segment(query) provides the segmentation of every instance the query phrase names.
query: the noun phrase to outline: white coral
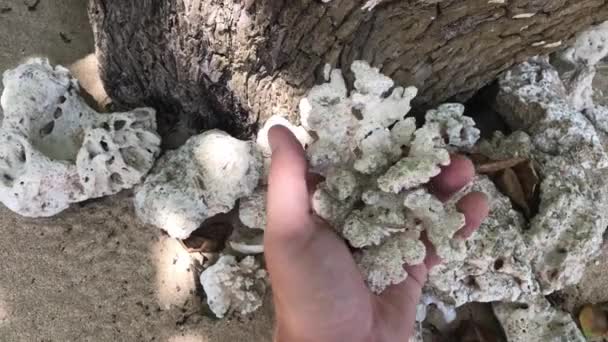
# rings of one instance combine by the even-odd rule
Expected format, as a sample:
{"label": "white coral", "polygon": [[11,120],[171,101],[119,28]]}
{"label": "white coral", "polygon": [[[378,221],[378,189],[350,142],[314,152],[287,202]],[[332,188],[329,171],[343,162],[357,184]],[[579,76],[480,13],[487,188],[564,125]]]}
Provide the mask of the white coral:
{"label": "white coral", "polygon": [[55,215],[73,203],[108,195],[130,188],[139,183],[151,168],[160,151],[160,138],[156,133],[155,110],[143,107],[130,112],[109,114],[101,114],[90,108],[80,96],[79,84],[64,67],[58,66],[53,68],[46,59],[32,59],[12,70],[6,71],[3,76],[4,90],[0,101],[5,115],[0,130],[0,200],[10,209],[24,216],[37,217]]}
{"label": "white coral", "polygon": [[166,230],[173,237],[185,239],[208,218],[218,214],[228,212],[234,208],[236,200],[251,195],[258,184],[262,169],[262,157],[253,142],[240,141],[221,131],[212,130],[191,138],[177,150],[168,152],[160,159],[142,186],[137,189],[135,197],[135,207],[137,215],[145,222]]}
{"label": "white coral", "polygon": [[441,131],[447,135],[447,140],[449,145],[460,148],[471,148],[480,139],[480,131],[475,127],[475,123],[472,118],[463,115],[465,109],[464,105],[457,103],[447,103],[441,105],[436,109],[428,111],[425,116],[426,122],[435,122],[439,123],[441,127]]}
{"label": "white coral", "polygon": [[412,238],[404,234],[398,234],[393,236],[384,243],[378,246],[374,246],[366,248],[361,251],[361,255],[357,259],[357,264],[364,275],[367,283],[371,291],[375,293],[381,293],[387,286],[398,284],[405,280],[408,275],[404,268],[404,264],[414,265],[422,263],[426,254],[426,249],[424,245],[420,240]]}
{"label": "white coral", "polygon": [[248,314],[258,309],[262,304],[267,285],[267,273],[262,269],[257,261],[252,256],[248,256],[238,262],[234,256],[226,255],[222,255],[216,263],[204,270],[200,277],[200,280],[207,297],[207,301],[210,308],[219,319],[231,312],[235,312],[242,315]]}
{"label": "white coral", "polygon": [[[349,94],[339,69],[331,72],[330,82],[314,87],[301,103],[302,125],[315,132],[318,139],[311,144],[308,153],[311,166],[327,178],[319,185],[313,197],[313,208],[317,214],[328,221],[353,247],[361,248],[358,263],[370,288],[377,294],[390,285],[399,283],[408,276],[402,265],[422,263],[427,252],[419,239],[420,231],[425,228],[444,257],[450,257],[462,249],[462,244],[453,240],[454,232],[464,225],[464,217],[453,210],[446,210],[440,202],[432,202],[426,196],[423,202],[414,204],[404,200],[404,191],[418,188],[440,173],[441,167],[450,164],[448,146],[442,135],[450,135],[453,146],[470,146],[479,134],[468,119],[462,117],[463,109],[453,104],[428,113],[429,121],[417,131],[414,118],[405,118],[410,109],[410,102],[416,94],[416,88],[394,87],[393,81],[363,61],[355,61],[351,68],[355,76],[354,90]],[[414,209],[421,211],[419,206],[432,207],[436,210],[432,215],[426,210],[422,225],[416,225]]]}
{"label": "white coral", "polygon": [[425,226],[428,239],[434,246],[438,256],[444,260],[454,260],[462,258],[465,251],[464,240],[455,238],[455,234],[465,225],[465,219],[464,215],[454,209],[450,210],[446,210],[444,204],[439,201],[435,197],[424,190],[420,189],[409,193],[405,196],[404,205],[410,210],[414,217],[422,221]]}

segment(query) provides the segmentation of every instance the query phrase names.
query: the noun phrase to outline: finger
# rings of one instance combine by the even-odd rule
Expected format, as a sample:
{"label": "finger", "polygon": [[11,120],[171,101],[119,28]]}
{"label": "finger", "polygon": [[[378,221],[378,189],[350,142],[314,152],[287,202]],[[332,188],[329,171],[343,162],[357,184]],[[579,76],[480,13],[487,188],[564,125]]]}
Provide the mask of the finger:
{"label": "finger", "polygon": [[[479,192],[471,192],[460,199],[456,205],[457,209],[465,215],[465,224],[454,236],[455,238],[468,239],[479,227],[485,218],[488,216],[489,208],[487,196],[483,193]],[[424,263],[429,270],[438,265],[442,262],[441,258],[437,255],[436,250],[429,240],[425,230],[421,235],[421,241],[425,244],[427,252]]]}
{"label": "finger", "polygon": [[428,271],[429,270],[438,265],[442,262],[441,258],[438,256],[435,248],[428,238],[426,231],[423,231],[421,235],[421,240],[424,244],[426,248],[426,254],[425,258],[424,263],[427,267]]}
{"label": "finger", "polygon": [[[293,223],[300,223],[307,220],[310,216],[310,205],[307,182],[307,163],[303,149],[299,142],[287,128],[277,125],[269,129],[269,140],[272,152],[270,172],[269,173],[267,207],[268,224],[269,228],[278,227],[286,229],[303,226],[300,224],[296,225]],[[275,233],[270,229],[267,233],[271,234]]]}
{"label": "finger", "polygon": [[383,317],[397,317],[400,319],[387,320],[387,324],[393,322],[398,325],[391,328],[391,330],[396,331],[402,331],[402,336],[411,336],[414,326],[416,315],[417,304],[419,304],[423,286],[426,282],[428,271],[424,264],[419,265],[405,266],[405,269],[408,275],[404,281],[398,284],[390,286],[378,297],[381,302],[380,309],[385,311],[381,313]]}
{"label": "finger", "polygon": [[474,166],[469,159],[461,155],[453,154],[449,165],[442,168],[442,172],[431,180],[429,187],[431,192],[440,200],[445,201],[461,189],[470,182],[474,176],[475,172]]}
{"label": "finger", "polygon": [[464,239],[468,239],[479,227],[483,221],[489,214],[489,205],[488,198],[484,193],[478,192],[471,192],[460,199],[456,205],[459,211],[463,213],[465,217],[465,226],[457,232],[455,236]]}

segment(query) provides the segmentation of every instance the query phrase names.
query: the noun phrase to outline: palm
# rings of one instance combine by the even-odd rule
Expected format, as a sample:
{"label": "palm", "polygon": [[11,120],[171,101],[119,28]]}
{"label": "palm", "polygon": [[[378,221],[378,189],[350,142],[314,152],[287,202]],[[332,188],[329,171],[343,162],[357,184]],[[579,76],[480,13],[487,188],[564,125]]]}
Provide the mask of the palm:
{"label": "palm", "polygon": [[[277,320],[277,340],[282,341],[361,341],[373,340],[384,341],[406,340],[412,331],[416,307],[428,270],[439,261],[431,246],[427,246],[427,258],[424,264],[415,266],[404,266],[410,275],[403,283],[388,288],[379,296],[373,295],[368,289],[347,246],[326,223],[311,213],[308,187],[306,182],[307,166],[302,148],[289,131],[283,128],[272,128],[269,136],[274,150],[269,182],[268,203],[268,220],[265,238],[265,255],[273,289]],[[438,198],[445,199],[469,182],[474,172],[469,160],[458,157],[433,182]],[[487,213],[487,201],[481,193],[466,195],[459,203],[459,208],[465,215],[467,223],[461,232],[461,237],[467,237],[480,223]]]}

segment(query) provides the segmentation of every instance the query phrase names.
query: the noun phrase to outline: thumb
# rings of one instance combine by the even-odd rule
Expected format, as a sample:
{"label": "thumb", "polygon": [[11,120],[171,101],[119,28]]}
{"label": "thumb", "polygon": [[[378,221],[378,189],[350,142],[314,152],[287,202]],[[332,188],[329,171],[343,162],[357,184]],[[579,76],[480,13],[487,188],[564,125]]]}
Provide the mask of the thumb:
{"label": "thumb", "polygon": [[269,140],[272,152],[271,163],[268,184],[267,215],[268,226],[266,232],[269,237],[291,235],[306,226],[302,224],[311,220],[311,207],[307,184],[307,163],[302,146],[292,133],[285,127],[277,125],[272,127],[269,131]]}

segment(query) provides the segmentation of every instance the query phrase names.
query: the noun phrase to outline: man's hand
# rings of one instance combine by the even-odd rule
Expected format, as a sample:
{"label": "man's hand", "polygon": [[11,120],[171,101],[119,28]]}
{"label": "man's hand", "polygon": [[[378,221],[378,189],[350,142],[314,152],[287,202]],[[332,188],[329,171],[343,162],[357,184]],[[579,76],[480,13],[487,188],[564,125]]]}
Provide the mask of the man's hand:
{"label": "man's hand", "polygon": [[[310,192],[315,190],[307,184],[308,172],[307,162],[302,147],[287,128],[276,126],[269,130],[269,138],[272,149],[272,160],[269,182],[267,209],[267,228],[265,232],[265,256],[273,290],[277,321],[276,340],[293,342],[306,341],[322,342],[329,341],[406,341],[413,331],[416,307],[429,270],[440,261],[431,246],[427,243],[427,257],[424,264],[412,266],[404,265],[409,275],[403,283],[388,288],[379,296],[372,293],[367,287],[347,245],[325,222],[314,214],[311,207]],[[431,181],[433,192],[440,200],[445,200],[472,180],[474,169],[472,163],[463,156],[454,155],[450,165],[444,168],[441,174]],[[483,193],[470,193],[458,202],[458,209],[466,216],[466,225],[457,235],[462,238],[467,238],[477,229],[488,213],[487,199]]]}

